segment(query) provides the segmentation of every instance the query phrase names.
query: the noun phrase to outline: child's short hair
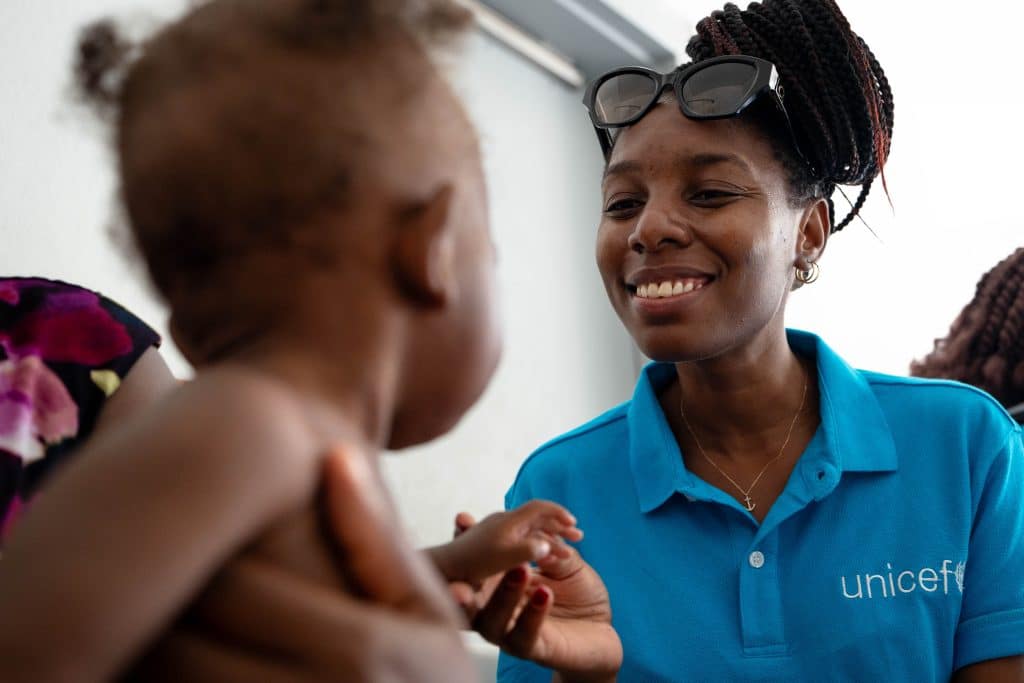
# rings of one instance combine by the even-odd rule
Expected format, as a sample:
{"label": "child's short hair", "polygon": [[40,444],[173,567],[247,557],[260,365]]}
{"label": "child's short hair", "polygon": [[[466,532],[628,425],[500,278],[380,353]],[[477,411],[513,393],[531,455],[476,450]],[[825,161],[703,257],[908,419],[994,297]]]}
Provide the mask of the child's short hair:
{"label": "child's short hair", "polygon": [[416,101],[415,95],[434,50],[448,46],[469,22],[470,14],[450,0],[212,0],[202,3],[137,47],[129,46],[110,22],[100,22],[82,31],[75,74],[80,92],[113,123],[123,202],[134,239],[146,261],[155,286],[172,304],[187,300],[195,282],[210,282],[226,265],[247,253],[293,247],[301,228],[318,213],[346,205],[354,175],[387,131],[378,131],[381,113]]}

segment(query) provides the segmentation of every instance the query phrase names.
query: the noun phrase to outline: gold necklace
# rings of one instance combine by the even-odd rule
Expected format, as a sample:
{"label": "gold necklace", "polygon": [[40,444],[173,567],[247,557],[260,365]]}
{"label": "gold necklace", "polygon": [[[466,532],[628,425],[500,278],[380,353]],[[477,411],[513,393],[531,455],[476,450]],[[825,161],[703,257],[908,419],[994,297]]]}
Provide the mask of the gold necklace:
{"label": "gold necklace", "polygon": [[745,508],[749,511],[753,511],[757,504],[751,499],[750,494],[771,465],[782,457],[789,442],[797,420],[803,409],[806,397],[808,385],[807,377],[805,374],[803,393],[799,407],[791,423],[784,442],[777,455],[765,464],[748,488],[744,490],[739,484],[707,455],[694,431],[689,423],[683,410],[682,399],[680,399],[680,412],[683,422],[701,454],[711,465],[739,490],[744,497]]}

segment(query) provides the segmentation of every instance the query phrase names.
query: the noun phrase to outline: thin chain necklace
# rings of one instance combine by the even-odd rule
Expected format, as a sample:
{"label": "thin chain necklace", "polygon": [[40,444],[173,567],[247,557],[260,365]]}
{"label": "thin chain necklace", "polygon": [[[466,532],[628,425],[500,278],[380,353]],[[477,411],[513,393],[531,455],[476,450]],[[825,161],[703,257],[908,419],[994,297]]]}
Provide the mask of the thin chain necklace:
{"label": "thin chain necklace", "polygon": [[680,414],[687,429],[702,456],[738,490],[744,498],[745,507],[749,511],[753,511],[756,506],[750,495],[770,466],[782,457],[789,442],[798,418],[802,411],[805,403],[808,385],[807,375],[805,373],[803,392],[799,407],[791,423],[784,442],[777,455],[765,464],[748,488],[745,489],[711,459],[705,451],[687,419],[680,398]]}

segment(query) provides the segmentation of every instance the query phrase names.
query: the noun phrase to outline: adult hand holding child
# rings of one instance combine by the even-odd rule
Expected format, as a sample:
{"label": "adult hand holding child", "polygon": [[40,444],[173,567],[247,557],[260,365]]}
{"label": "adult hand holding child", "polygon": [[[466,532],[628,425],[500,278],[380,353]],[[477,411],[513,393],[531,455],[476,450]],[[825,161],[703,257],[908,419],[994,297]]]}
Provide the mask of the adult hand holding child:
{"label": "adult hand holding child", "polygon": [[255,556],[241,557],[227,566],[190,612],[147,656],[133,674],[143,681],[173,680],[262,681],[360,680],[386,683],[416,681],[454,683],[477,680],[477,674],[457,632],[462,621],[438,578],[423,556],[406,543],[385,492],[365,461],[338,449],[325,460],[326,518],[344,557],[344,572],[359,598],[320,585]]}

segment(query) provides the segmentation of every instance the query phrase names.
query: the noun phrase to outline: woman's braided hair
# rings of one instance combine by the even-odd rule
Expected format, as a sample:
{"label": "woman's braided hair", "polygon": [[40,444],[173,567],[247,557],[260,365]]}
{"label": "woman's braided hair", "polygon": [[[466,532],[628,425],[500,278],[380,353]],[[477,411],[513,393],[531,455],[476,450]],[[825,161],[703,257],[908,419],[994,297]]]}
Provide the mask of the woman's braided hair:
{"label": "woman's braided hair", "polygon": [[[767,129],[777,153],[790,176],[793,198],[796,202],[821,197],[827,198],[834,232],[842,229],[858,215],[876,177],[881,174],[890,150],[894,111],[892,91],[882,68],[865,42],[854,32],[834,0],[769,0],[751,3],[745,11],[731,2],[698,23],[697,32],[687,45],[687,53],[695,63],[722,55],[741,54],[767,59],[776,66],[785,95],[785,105],[801,150],[816,171],[816,178],[796,156],[784,128],[757,115],[759,125]],[[862,189],[849,214],[837,225],[831,196],[837,185],[859,185]]]}
{"label": "woman's braided hair", "polygon": [[987,391],[1008,407],[1024,402],[1024,248],[1018,248],[1014,253],[995,266],[980,279],[973,299],[958,316],[946,337],[936,340],[934,350],[922,360],[911,364],[911,374],[919,377],[944,378],[965,382]]}

